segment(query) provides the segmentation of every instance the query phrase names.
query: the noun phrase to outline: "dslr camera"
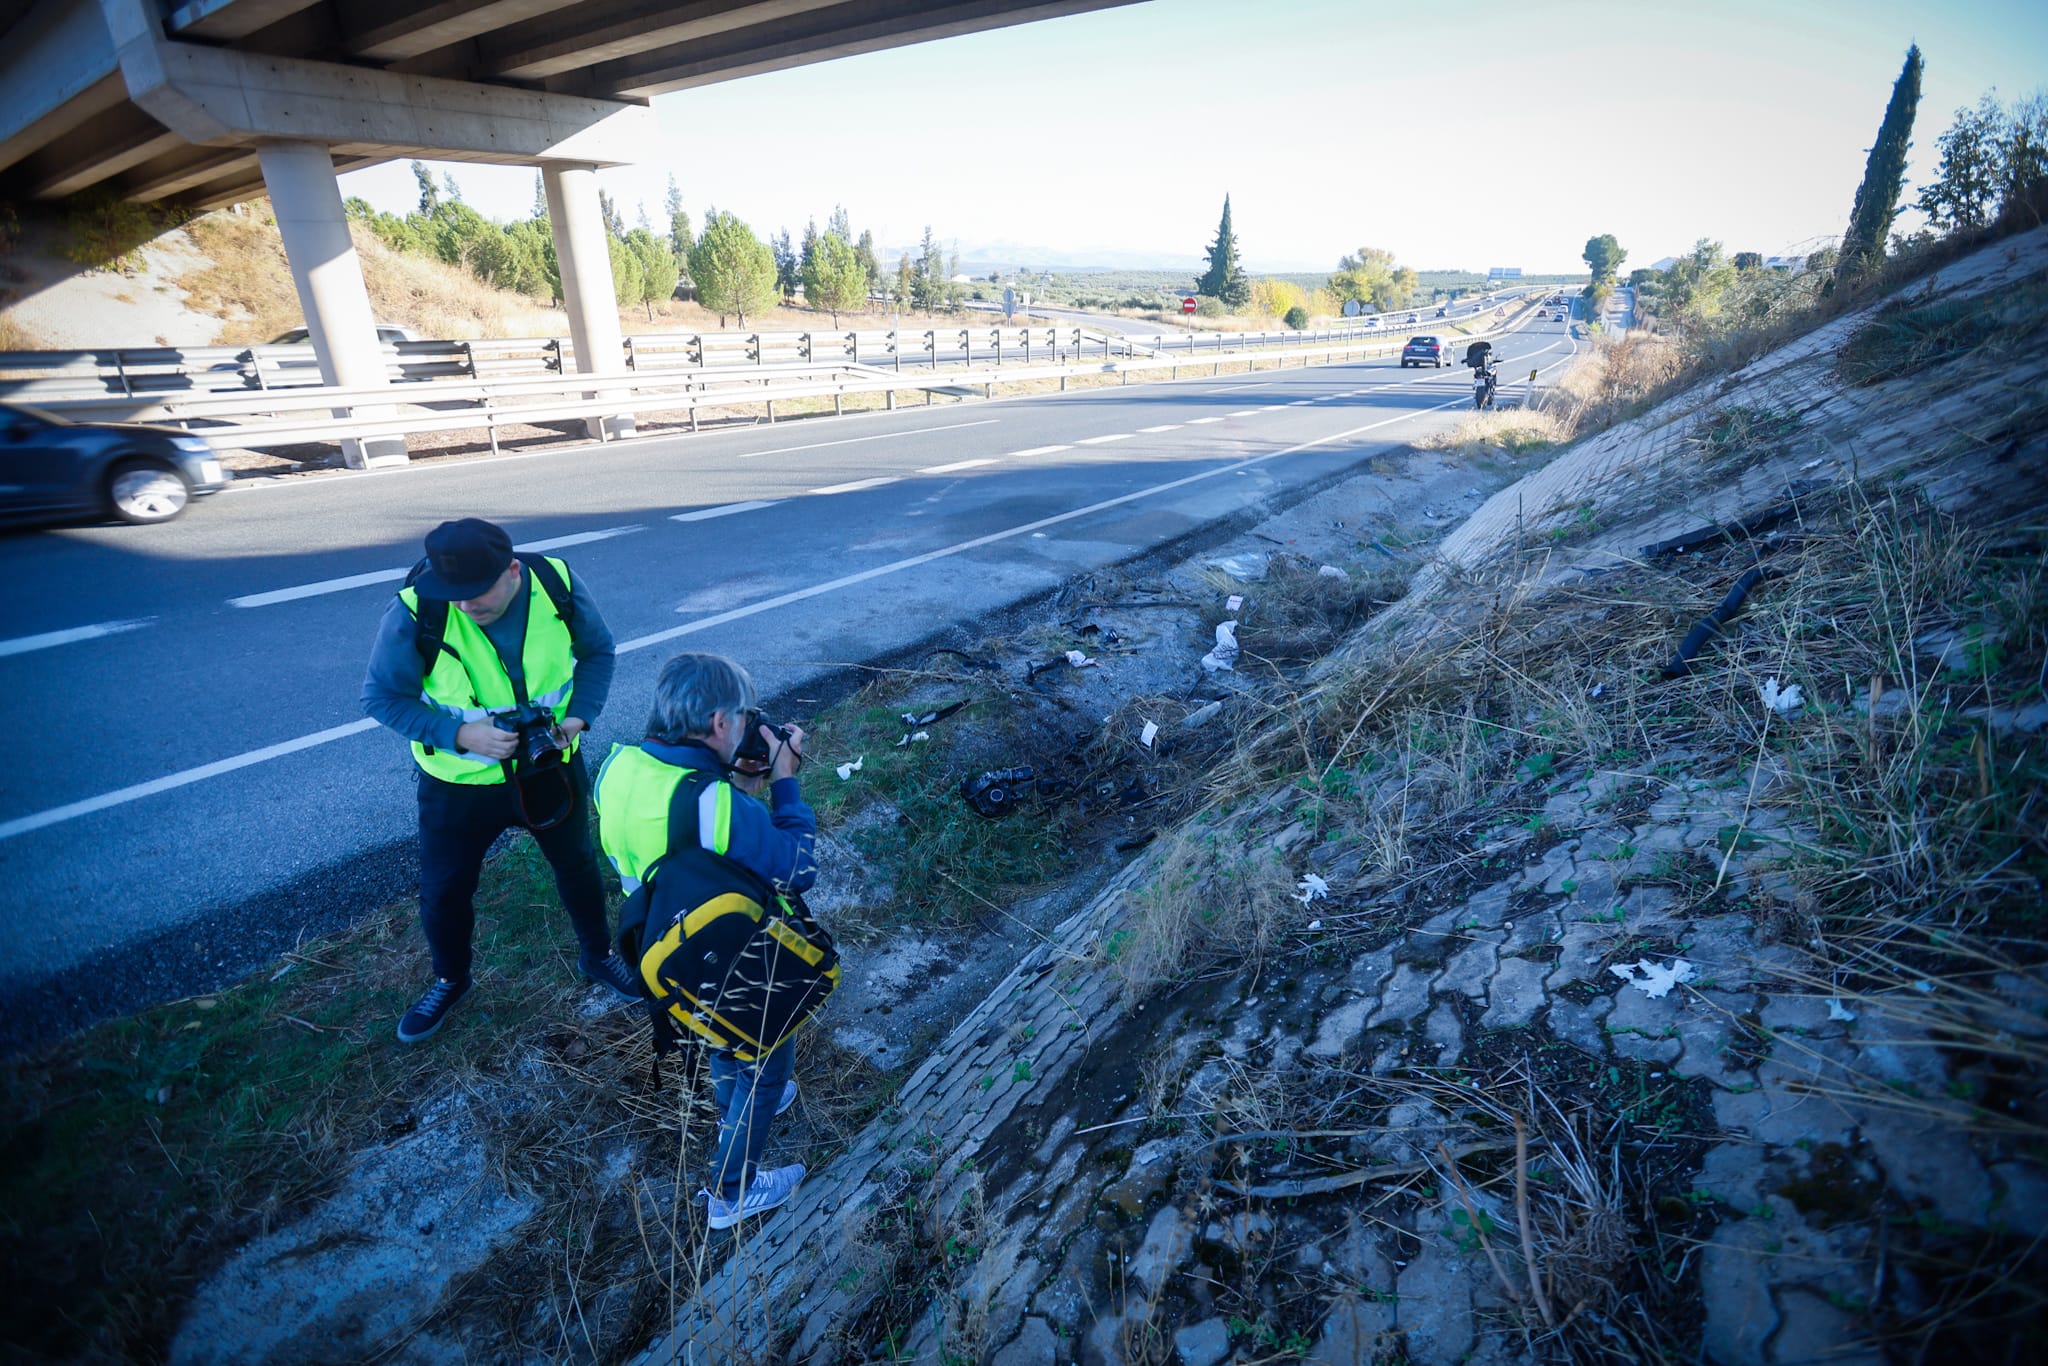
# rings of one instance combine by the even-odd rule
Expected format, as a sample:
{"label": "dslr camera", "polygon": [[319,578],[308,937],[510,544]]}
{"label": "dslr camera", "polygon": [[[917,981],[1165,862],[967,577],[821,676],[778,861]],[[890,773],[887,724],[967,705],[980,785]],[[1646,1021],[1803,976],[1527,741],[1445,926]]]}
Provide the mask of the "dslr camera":
{"label": "dslr camera", "polygon": [[525,701],[513,710],[493,714],[492,721],[498,729],[513,732],[518,738],[514,757],[516,766],[521,772],[538,773],[566,763],[567,753],[557,728],[557,719],[552,709]]}
{"label": "dslr camera", "polygon": [[789,735],[785,725],[768,720],[764,713],[756,709],[749,709],[744,713],[741,739],[729,767],[734,771],[748,777],[760,776],[768,773],[772,765],[771,753],[768,741],[761,735],[760,728],[766,726],[778,741],[787,742]]}

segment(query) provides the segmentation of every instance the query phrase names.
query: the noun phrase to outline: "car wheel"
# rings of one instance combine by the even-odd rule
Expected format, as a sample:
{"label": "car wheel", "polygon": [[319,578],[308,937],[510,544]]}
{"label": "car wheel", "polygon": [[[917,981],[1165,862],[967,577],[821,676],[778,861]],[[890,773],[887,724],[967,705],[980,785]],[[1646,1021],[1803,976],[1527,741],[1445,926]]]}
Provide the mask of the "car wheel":
{"label": "car wheel", "polygon": [[107,488],[111,510],[120,520],[133,524],[149,524],[172,520],[182,513],[191,497],[189,484],[179,472],[168,466],[149,460],[133,459],[118,463],[109,476]]}

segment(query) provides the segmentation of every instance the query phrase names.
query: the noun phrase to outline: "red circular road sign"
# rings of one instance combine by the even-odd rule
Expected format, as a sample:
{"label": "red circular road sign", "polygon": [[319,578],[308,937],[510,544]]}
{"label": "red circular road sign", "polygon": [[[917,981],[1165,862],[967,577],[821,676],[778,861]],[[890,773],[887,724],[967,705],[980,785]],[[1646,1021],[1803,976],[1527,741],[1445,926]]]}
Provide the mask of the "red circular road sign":
{"label": "red circular road sign", "polygon": [[1182,300],[1181,311],[1185,314],[1190,315],[1195,313],[1197,309],[1197,300],[1192,297],[1187,297]]}

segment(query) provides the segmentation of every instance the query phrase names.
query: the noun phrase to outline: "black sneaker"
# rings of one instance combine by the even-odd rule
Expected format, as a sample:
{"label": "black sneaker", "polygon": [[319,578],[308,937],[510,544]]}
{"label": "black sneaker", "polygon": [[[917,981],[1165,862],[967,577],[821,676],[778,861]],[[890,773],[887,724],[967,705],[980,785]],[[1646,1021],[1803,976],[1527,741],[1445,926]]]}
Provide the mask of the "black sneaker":
{"label": "black sneaker", "polygon": [[472,984],[468,981],[456,982],[437,978],[402,1018],[396,1031],[400,1042],[409,1044],[423,1041],[437,1032],[454,1006],[466,996]]}
{"label": "black sneaker", "polygon": [[600,958],[585,952],[579,960],[579,971],[584,978],[607,987],[627,1001],[641,1001],[644,997],[637,976],[616,952],[610,952]]}

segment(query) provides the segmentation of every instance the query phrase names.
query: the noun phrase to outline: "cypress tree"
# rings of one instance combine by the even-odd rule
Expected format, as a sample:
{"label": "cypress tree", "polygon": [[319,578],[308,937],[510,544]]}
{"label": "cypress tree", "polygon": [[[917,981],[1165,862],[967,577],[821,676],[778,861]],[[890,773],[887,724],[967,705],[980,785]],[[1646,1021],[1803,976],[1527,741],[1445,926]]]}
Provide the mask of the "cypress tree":
{"label": "cypress tree", "polygon": [[1902,188],[1904,170],[1920,93],[1923,62],[1917,44],[1910,47],[1895,85],[1876,140],[1869,152],[1864,176],[1856,192],[1848,229],[1842,241],[1837,278],[1854,273],[1881,259]]}
{"label": "cypress tree", "polygon": [[1209,268],[1195,280],[1195,293],[1216,298],[1233,311],[1249,303],[1250,286],[1239,260],[1237,243],[1232,224],[1230,200],[1226,194],[1216,239],[1208,250]]}

